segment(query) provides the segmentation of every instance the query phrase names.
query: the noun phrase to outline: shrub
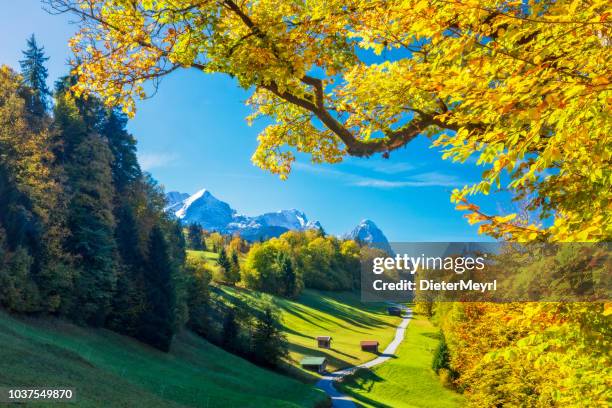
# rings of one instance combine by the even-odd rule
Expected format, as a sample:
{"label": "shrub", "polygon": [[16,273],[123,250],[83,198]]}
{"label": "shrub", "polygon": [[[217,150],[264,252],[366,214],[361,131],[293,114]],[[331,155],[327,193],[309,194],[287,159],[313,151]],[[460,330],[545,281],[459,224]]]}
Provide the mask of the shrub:
{"label": "shrub", "polygon": [[437,348],[434,353],[432,364],[432,368],[438,375],[441,369],[450,369],[450,357],[448,347],[444,335],[441,333],[440,341]]}

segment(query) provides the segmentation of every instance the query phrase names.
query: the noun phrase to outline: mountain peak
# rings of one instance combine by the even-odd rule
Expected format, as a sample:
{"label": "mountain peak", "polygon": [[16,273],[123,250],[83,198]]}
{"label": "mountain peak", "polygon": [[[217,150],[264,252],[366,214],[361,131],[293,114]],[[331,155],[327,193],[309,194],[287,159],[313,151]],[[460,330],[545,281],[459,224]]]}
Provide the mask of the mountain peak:
{"label": "mountain peak", "polygon": [[387,238],[377,225],[371,219],[364,219],[352,230],[343,236],[345,238],[368,244],[373,247],[381,249],[391,254],[393,253]]}
{"label": "mountain peak", "polygon": [[362,219],[358,225],[361,226],[366,226],[372,228],[378,228],[376,224],[372,220],[368,219]]}
{"label": "mountain peak", "polygon": [[317,229],[321,228],[319,221],[309,221],[306,215],[301,211],[295,208],[266,213],[252,217],[238,214],[229,204],[218,199],[204,188],[187,197],[179,196],[183,199],[177,203],[177,194],[168,195],[168,204],[167,211],[171,211],[177,218],[186,223],[194,222],[200,224],[204,229],[229,234],[238,233],[246,239],[252,240],[265,239],[280,235],[285,232],[291,230],[303,231],[309,229]]}
{"label": "mountain peak", "polygon": [[177,191],[171,191],[166,194],[166,198],[167,204],[163,211],[165,211],[174,213],[177,210],[182,206],[183,201],[187,199],[190,195],[186,193],[182,193]]}
{"label": "mountain peak", "polygon": [[213,230],[220,230],[219,226],[224,226],[230,223],[235,215],[235,210],[231,208],[228,204],[216,198],[207,189],[201,189],[183,201],[181,207],[174,213],[176,217],[184,222],[194,222],[200,224],[203,228]]}

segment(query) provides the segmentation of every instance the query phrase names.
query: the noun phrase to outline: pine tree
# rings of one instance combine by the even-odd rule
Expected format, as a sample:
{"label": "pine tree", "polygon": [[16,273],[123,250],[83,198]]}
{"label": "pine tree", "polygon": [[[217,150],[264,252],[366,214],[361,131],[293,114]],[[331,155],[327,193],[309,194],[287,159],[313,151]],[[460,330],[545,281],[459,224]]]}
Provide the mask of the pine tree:
{"label": "pine tree", "polygon": [[144,257],[140,250],[139,233],[134,211],[130,205],[125,204],[116,211],[117,225],[115,233],[118,251],[120,255],[120,265],[118,273],[116,294],[113,299],[112,312],[109,318],[109,327],[116,331],[134,336],[137,332],[140,314],[144,303],[144,287],[142,266],[144,262]]}
{"label": "pine tree", "polygon": [[271,307],[266,307],[262,316],[257,322],[252,337],[252,351],[254,356],[254,360],[260,364],[273,367],[279,363],[282,357],[286,356],[288,351],[286,339],[284,335],[278,328],[278,322]]}
{"label": "pine tree", "polygon": [[112,159],[106,141],[94,134],[87,136],[75,150],[74,158],[67,167],[69,186],[72,192],[68,209],[68,227],[71,232],[66,244],[71,254],[78,256],[80,273],[76,281],[76,295],[73,312],[75,318],[96,326],[102,326],[111,310],[111,302],[115,290],[117,267],[117,254],[114,236],[115,222],[113,214],[113,202],[112,179],[110,163]]}
{"label": "pine tree", "polygon": [[109,318],[108,324],[113,330],[132,335],[137,332],[139,319],[144,303],[142,265],[144,261],[139,228],[134,209],[137,205],[135,198],[139,189],[139,183],[143,183],[141,170],[137,160],[136,151],[136,142],[133,136],[126,130],[127,118],[121,111],[116,109],[99,109],[101,117],[100,126],[100,133],[106,140],[112,156],[111,170],[114,193],[114,214],[117,221],[117,227],[115,231],[115,238],[120,256],[118,268],[117,290],[113,300],[112,314]]}
{"label": "pine tree", "polygon": [[65,241],[65,247],[70,255],[74,255],[77,272],[71,310],[73,318],[79,321],[98,326],[104,325],[110,312],[116,283],[119,263],[115,235],[115,210],[112,167],[113,156],[108,143],[108,139],[100,135],[99,131],[104,111],[100,101],[95,98],[72,98],[67,92],[72,76],[58,80],[54,113],[54,124],[61,146],[56,155],[57,166],[63,167],[63,188],[67,202],[66,217],[69,234]]}
{"label": "pine tree", "polygon": [[174,267],[171,257],[169,245],[160,226],[155,226],[151,231],[148,248],[148,257],[144,276],[146,305],[141,319],[139,331],[137,337],[141,340],[163,351],[169,350],[174,332],[174,318],[175,296],[173,281]]}
{"label": "pine tree", "polygon": [[203,239],[202,228],[199,224],[195,223],[188,224],[188,237],[187,237],[189,248],[195,250],[203,250]]}
{"label": "pine tree", "polygon": [[225,248],[222,247],[219,253],[219,256],[217,261],[218,265],[222,268],[224,277],[227,281],[229,277],[228,275],[231,274],[231,263],[227,255]]}
{"label": "pine tree", "polygon": [[27,48],[23,53],[24,59],[19,61],[24,82],[33,91],[27,101],[27,107],[29,112],[37,116],[43,116],[48,107],[48,100],[50,92],[46,82],[48,75],[48,71],[44,64],[50,58],[45,56],[44,51],[44,47],[39,47],[33,34],[27,41]]}
{"label": "pine tree", "polygon": [[110,150],[113,156],[112,170],[114,186],[118,193],[124,193],[128,187],[141,178],[142,174],[137,158],[136,151],[136,141],[132,135],[126,130],[127,122],[127,116],[117,109],[108,109],[105,113],[101,126],[100,133],[107,138]]}
{"label": "pine tree", "polygon": [[231,350],[235,350],[237,345],[239,332],[239,328],[238,324],[236,320],[236,314],[234,308],[230,308],[226,311],[223,322],[222,339],[222,344],[226,349]]}
{"label": "pine tree", "polygon": [[298,289],[297,276],[294,268],[290,258],[286,255],[282,257],[280,264],[281,272],[281,276],[283,280],[284,284],[284,292],[285,296],[290,297],[294,297],[297,293]]}

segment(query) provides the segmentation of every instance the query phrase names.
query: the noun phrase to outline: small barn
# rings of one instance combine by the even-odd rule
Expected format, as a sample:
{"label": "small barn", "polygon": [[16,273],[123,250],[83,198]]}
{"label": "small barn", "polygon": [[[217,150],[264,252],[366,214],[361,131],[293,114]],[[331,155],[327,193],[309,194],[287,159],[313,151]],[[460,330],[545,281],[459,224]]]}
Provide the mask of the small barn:
{"label": "small barn", "polygon": [[388,314],[394,316],[402,316],[402,310],[400,307],[394,306],[392,306],[387,308]]}
{"label": "small barn", "polygon": [[318,336],[316,339],[318,348],[323,348],[328,349],[331,347],[331,343],[332,339],[331,336]]}
{"label": "small barn", "polygon": [[360,342],[361,347],[362,351],[365,351],[374,353],[378,353],[379,342],[375,340],[365,340]]}
{"label": "small barn", "polygon": [[326,370],[327,361],[325,357],[306,356],[301,360],[300,364],[304,369],[319,372],[317,373],[322,373]]}

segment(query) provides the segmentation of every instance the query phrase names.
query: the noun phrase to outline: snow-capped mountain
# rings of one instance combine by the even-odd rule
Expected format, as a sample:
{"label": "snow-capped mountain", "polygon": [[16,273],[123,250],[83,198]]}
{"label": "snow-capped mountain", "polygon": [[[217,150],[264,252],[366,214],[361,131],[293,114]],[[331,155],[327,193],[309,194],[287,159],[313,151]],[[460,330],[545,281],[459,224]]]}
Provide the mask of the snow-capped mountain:
{"label": "snow-capped mountain", "polygon": [[229,204],[216,198],[208,191],[203,189],[190,196],[188,196],[181,201],[172,203],[172,199],[178,197],[176,192],[170,193],[173,197],[168,197],[168,204],[167,211],[171,212],[179,219],[186,223],[198,223],[205,229],[228,234],[239,233],[243,238],[251,240],[265,239],[278,236],[289,230],[297,230],[301,231],[321,227],[318,222],[309,221],[304,213],[295,209],[267,213],[253,217],[238,214]]}
{"label": "snow-capped mountain", "polygon": [[181,206],[174,212],[175,216],[187,223],[197,223],[207,230],[226,232],[227,227],[234,219],[237,212],[226,203],[213,196],[209,191],[203,189],[188,197],[183,201]]}
{"label": "snow-capped mountain", "polygon": [[176,191],[171,191],[166,194],[167,207],[165,207],[165,211],[177,210],[181,207],[181,203],[189,197],[189,194],[185,193],[181,193]]}
{"label": "snow-capped mountain", "polygon": [[245,217],[243,226],[248,227],[263,225],[272,225],[285,228],[289,230],[302,230],[316,228],[320,228],[320,225],[318,221],[313,222],[308,220],[304,213],[295,209],[288,210],[282,210],[275,212],[265,213],[261,215],[253,217]]}
{"label": "snow-capped mountain", "polygon": [[386,237],[373,221],[366,219],[364,219],[351,231],[343,236],[343,238],[355,240],[383,250],[390,254],[394,253]]}

